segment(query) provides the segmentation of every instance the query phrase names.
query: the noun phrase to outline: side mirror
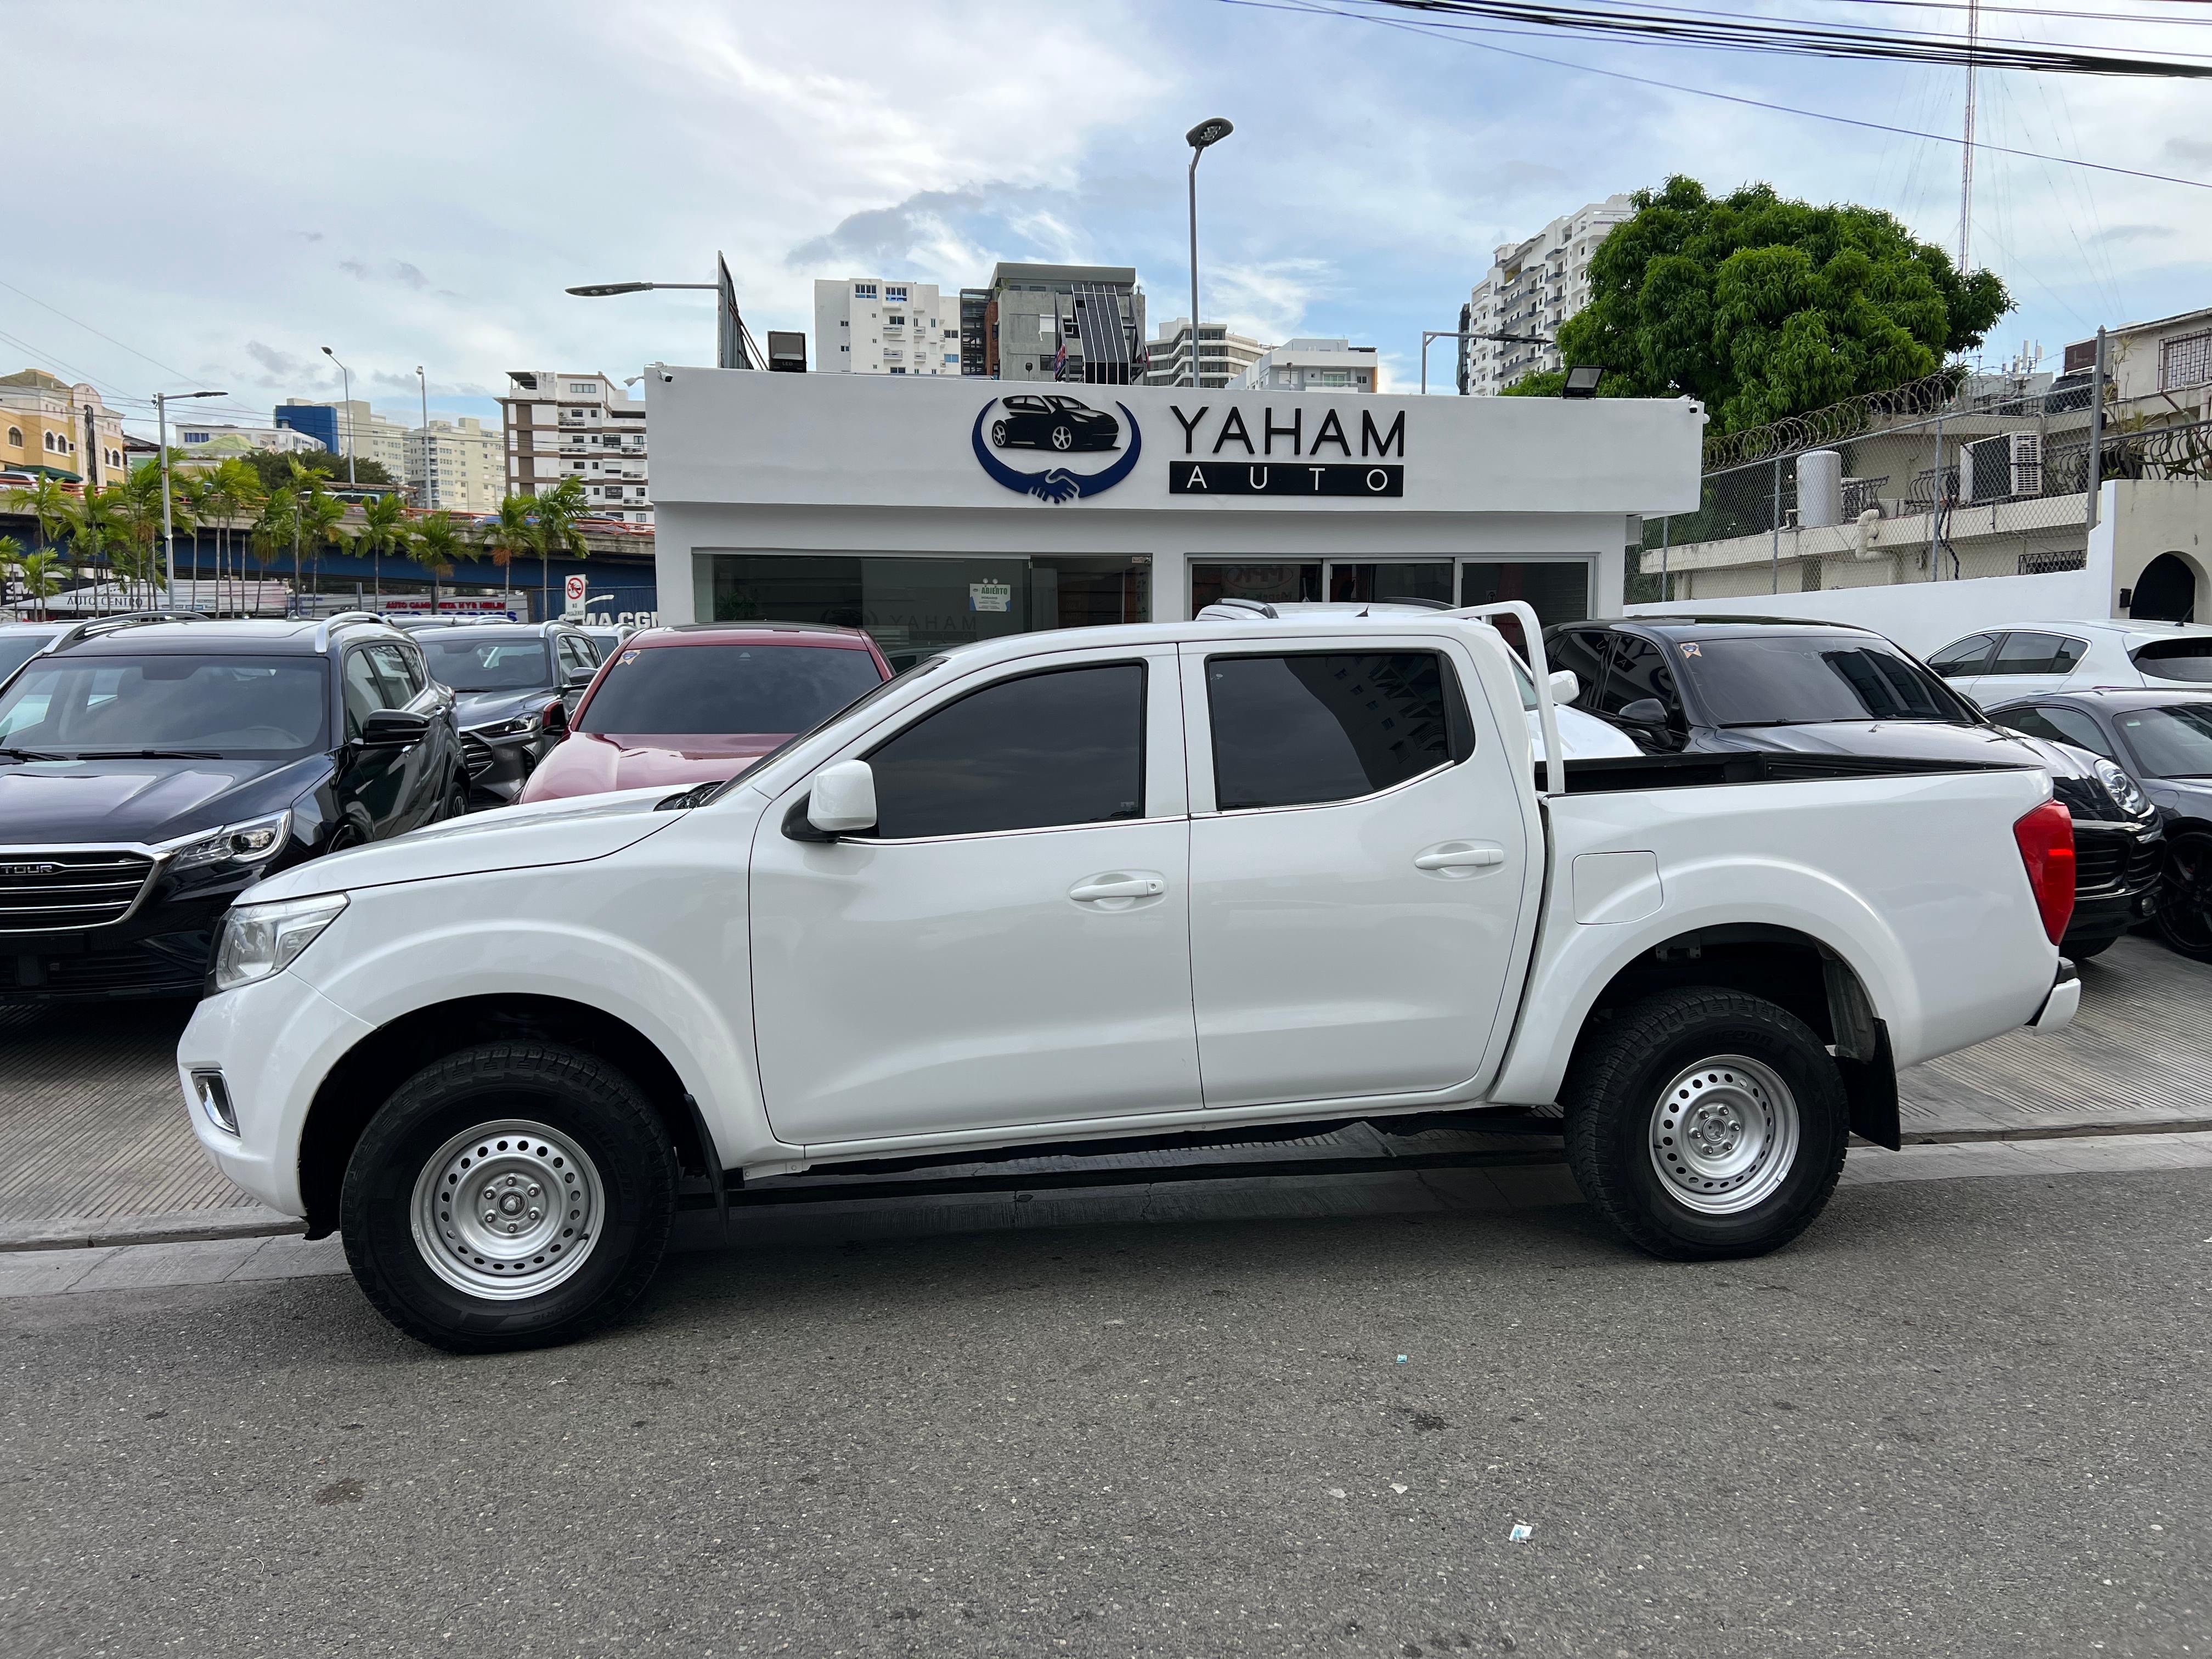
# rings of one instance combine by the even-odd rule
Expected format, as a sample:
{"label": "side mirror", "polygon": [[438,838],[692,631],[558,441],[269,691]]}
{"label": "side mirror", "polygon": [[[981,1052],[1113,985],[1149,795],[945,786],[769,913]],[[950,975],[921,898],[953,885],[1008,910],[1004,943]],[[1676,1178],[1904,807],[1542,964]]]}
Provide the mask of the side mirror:
{"label": "side mirror", "polygon": [[1633,724],[1658,726],[1667,725],[1668,712],[1664,703],[1656,698],[1644,698],[1629,702],[1618,711],[1617,718]]}
{"label": "side mirror", "polygon": [[813,828],[828,834],[848,834],[874,828],[878,819],[872,770],[866,761],[850,760],[830,765],[816,775],[810,790],[807,820]]}
{"label": "side mirror", "polygon": [[565,704],[557,700],[550,703],[542,713],[540,722],[544,731],[548,734],[565,737],[570,732],[570,720]]}
{"label": "side mirror", "polygon": [[1581,687],[1578,677],[1573,671],[1561,669],[1552,672],[1547,678],[1552,696],[1555,702],[1562,705],[1572,703],[1578,697]]}
{"label": "side mirror", "polygon": [[403,710],[386,709],[371,712],[363,721],[360,742],[366,747],[381,749],[406,748],[422,741],[428,731],[429,717],[422,714]]}

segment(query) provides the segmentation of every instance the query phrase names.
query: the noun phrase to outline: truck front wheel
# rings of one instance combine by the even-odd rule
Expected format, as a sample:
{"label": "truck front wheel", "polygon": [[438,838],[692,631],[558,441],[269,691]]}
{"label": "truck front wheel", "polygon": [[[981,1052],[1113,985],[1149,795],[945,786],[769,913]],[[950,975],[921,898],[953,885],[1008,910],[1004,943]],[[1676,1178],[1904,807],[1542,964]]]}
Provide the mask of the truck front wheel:
{"label": "truck front wheel", "polygon": [[1823,1209],[1842,1170],[1849,1133],[1847,1100],[1833,1060],[1814,1032],[1788,1011],[1759,998],[1719,988],[1692,988],[1659,994],[1629,1006],[1589,1034],[1577,1054],[1563,1092],[1569,1164],[1585,1198],[1614,1229],[1650,1254],[1675,1260],[1709,1260],[1765,1254],[1796,1238]]}
{"label": "truck front wheel", "polygon": [[593,1054],[555,1045],[522,1042],[486,1044],[446,1055],[406,1080],[371,1121],[350,1158],[341,1189],[340,1223],[349,1261],[363,1293],[392,1323],[421,1340],[453,1352],[487,1352],[571,1341],[617,1317],[641,1296],[662,1258],[673,1217],[677,1170],[674,1150],[651,1107],[629,1079]]}

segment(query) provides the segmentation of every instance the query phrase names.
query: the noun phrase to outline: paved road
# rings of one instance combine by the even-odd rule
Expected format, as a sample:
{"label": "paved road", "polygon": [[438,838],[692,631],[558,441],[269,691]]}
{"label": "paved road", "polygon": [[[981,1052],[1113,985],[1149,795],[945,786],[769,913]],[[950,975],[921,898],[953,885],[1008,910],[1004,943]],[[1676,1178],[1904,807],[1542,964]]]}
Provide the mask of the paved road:
{"label": "paved road", "polygon": [[997,1231],[680,1258],[633,1323],[578,1348],[484,1360],[449,1359],[397,1337],[339,1277],[37,1297],[1,1303],[0,1653],[18,1654],[893,1655],[2063,1655],[2205,1652],[2211,1639],[2212,1170],[2178,1170],[1855,1184],[1799,1246],[1759,1262],[1685,1268],[1626,1255],[1577,1206]]}

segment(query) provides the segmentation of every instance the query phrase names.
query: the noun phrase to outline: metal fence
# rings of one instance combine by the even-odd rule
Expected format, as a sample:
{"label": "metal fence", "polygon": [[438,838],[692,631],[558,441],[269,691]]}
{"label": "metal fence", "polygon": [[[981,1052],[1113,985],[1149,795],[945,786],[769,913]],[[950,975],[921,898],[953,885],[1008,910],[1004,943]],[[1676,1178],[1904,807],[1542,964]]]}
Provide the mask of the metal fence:
{"label": "metal fence", "polygon": [[[2017,396],[1958,397],[1930,413],[1857,424],[1808,417],[1757,434],[1733,434],[1709,447],[1707,457],[1757,455],[1706,471],[1696,511],[1646,520],[1628,599],[1720,598],[1911,580],[1940,580],[2082,568],[2090,526],[2092,401],[2085,388],[2063,387]],[[2103,428],[2096,478],[2212,477],[2212,422]]]}

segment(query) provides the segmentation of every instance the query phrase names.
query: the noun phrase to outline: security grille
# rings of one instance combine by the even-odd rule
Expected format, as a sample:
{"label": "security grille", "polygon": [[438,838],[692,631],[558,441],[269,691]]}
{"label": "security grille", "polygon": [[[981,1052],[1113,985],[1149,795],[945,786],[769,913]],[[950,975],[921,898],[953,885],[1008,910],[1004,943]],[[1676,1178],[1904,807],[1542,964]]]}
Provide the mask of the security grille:
{"label": "security grille", "polygon": [[115,922],[129,912],[153,873],[154,860],[143,854],[106,849],[7,850],[0,853],[0,933],[49,932],[94,927]]}
{"label": "security grille", "polygon": [[2167,340],[2161,343],[2160,356],[2160,389],[2163,392],[2195,386],[2212,381],[2212,331]]}

